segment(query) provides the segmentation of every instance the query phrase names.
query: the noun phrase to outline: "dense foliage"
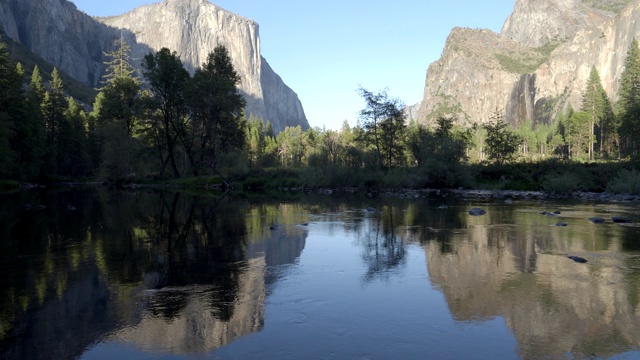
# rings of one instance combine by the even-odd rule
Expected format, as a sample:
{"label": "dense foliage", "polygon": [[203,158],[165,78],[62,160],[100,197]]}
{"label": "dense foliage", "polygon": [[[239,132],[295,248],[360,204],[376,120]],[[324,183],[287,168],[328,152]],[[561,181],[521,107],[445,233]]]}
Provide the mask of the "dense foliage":
{"label": "dense foliage", "polygon": [[[464,129],[456,125],[456,119],[441,115],[428,125],[407,119],[401,101],[390,97],[385,90],[375,93],[361,87],[357,90],[365,103],[357,125],[352,127],[345,121],[340,130],[317,128],[288,127],[275,135],[268,121],[244,114],[245,100],[238,89],[241,79],[234,69],[226,48],[218,46],[210,53],[205,62],[190,75],[175,52],[164,48],[143,58],[141,74],[132,65],[127,44],[118,39],[112,52],[107,53],[107,70],[91,111],[67,95],[55,68],[46,82],[36,65],[29,78],[20,64],[15,64],[0,44],[0,178],[22,181],[56,181],[62,179],[97,179],[117,182],[200,177],[216,182],[242,182],[248,188],[309,186],[420,187],[447,187],[470,186],[526,189],[561,189],[560,183],[572,183],[571,189],[605,190],[608,184],[593,168],[579,170],[582,162],[637,158],[640,139],[640,51],[635,40],[630,48],[621,81],[620,100],[613,106],[602,86],[599,73],[593,68],[583,95],[580,111],[574,111],[570,104],[548,123],[533,124],[529,120],[516,129],[504,122],[502,113],[498,109],[487,124]],[[624,188],[619,183],[637,174],[627,162],[607,168],[607,179],[612,180],[611,173],[620,173],[615,189]],[[576,166],[570,179],[561,171]],[[589,176],[578,178],[575,174],[581,171]]]}

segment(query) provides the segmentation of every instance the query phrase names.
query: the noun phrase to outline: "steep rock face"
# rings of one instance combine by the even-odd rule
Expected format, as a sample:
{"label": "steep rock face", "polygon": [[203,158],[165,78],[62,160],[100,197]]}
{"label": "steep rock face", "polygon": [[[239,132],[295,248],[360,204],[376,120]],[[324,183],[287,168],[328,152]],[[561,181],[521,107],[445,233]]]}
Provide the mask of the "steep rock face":
{"label": "steep rock face", "polygon": [[259,25],[253,21],[227,11],[205,0],[171,0],[142,6],[124,15],[105,18],[92,18],[76,9],[75,5],[65,0],[0,0],[0,25],[8,35],[77,79],[93,86],[97,86],[104,69],[103,52],[111,49],[116,38],[122,37],[132,46],[132,58],[140,60],[149,53],[166,47],[178,53],[186,68],[192,71],[206,61],[207,55],[219,44],[227,47],[235,69],[241,77],[240,88],[247,101],[246,112],[271,121],[274,131],[279,132],[286,126],[301,125],[305,130],[309,126],[301,104],[296,94],[277,76],[260,55]]}
{"label": "steep rock face", "polygon": [[95,85],[102,73],[102,51],[109,48],[114,41],[116,32],[106,26],[95,21],[87,15],[77,10],[74,4],[64,0],[0,0],[0,28],[6,32],[9,37],[22,44],[41,57],[80,81],[89,84]]}
{"label": "steep rock face", "polygon": [[523,44],[534,47],[544,46],[550,40],[557,40],[561,41],[570,38],[579,30],[594,26],[613,17],[613,13],[593,8],[593,3],[590,7],[582,0],[518,0],[515,5],[513,13],[508,17],[503,27],[501,35]]}
{"label": "steep rock face", "polygon": [[304,111],[300,101],[297,96],[282,80],[272,69],[265,59],[261,57],[262,61],[261,81],[264,103],[266,111],[265,119],[279,119],[279,123],[272,123],[273,130],[280,133],[286,126],[293,127],[299,125],[304,129],[309,128],[308,124],[301,124],[300,119],[306,119]]}
{"label": "steep rock face", "polygon": [[132,35],[132,43],[145,45],[133,47],[133,56],[141,59],[148,53],[147,46],[155,52],[164,46],[179,53],[186,68],[192,71],[205,62],[208,54],[218,45],[224,45],[229,51],[234,67],[241,77],[240,87],[247,101],[246,114],[253,114],[271,122],[275,132],[280,132],[287,126],[301,125],[306,130],[309,126],[303,108],[297,96],[271,68],[260,54],[259,24],[251,20],[227,11],[205,0],[166,0],[163,2],[142,6],[128,13],[116,17],[98,18],[97,20],[112,27],[128,30]]}
{"label": "steep rock face", "polygon": [[[424,96],[416,117],[422,122],[433,123],[440,115],[455,115],[459,123],[466,126],[479,122],[487,122],[494,111],[504,109],[523,95],[513,89],[520,89],[521,75],[510,70],[500,60],[503,54],[518,54],[524,57],[535,59],[541,55],[525,46],[487,30],[475,30],[455,27],[451,32],[440,60],[431,64],[428,71]],[[512,116],[508,121],[517,122]]]}
{"label": "steep rock face", "polygon": [[[581,97],[591,69],[594,65],[601,75],[604,87],[612,101],[616,99],[627,50],[632,40],[640,34],[640,1],[634,0],[616,14],[601,9],[617,9],[629,1],[601,1],[517,0],[514,12],[506,22],[501,35],[485,30],[454,29],[449,38],[441,59],[433,63],[428,70],[423,102],[418,115],[421,121],[428,122],[440,115],[455,115],[462,124],[484,123],[489,120],[493,111],[497,110],[503,113],[505,120],[515,125],[528,121],[535,123],[548,122],[570,102],[575,109],[581,107]],[[576,13],[573,23],[569,18]],[[559,9],[554,15],[552,9]]]}

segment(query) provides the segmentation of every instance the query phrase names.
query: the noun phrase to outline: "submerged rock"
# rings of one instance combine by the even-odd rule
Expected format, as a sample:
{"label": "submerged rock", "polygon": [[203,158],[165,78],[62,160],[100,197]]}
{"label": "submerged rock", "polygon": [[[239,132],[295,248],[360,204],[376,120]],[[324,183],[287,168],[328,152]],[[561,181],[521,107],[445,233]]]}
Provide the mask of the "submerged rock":
{"label": "submerged rock", "polygon": [[612,222],[617,223],[631,223],[633,222],[630,218],[622,216],[616,216],[612,218]]}
{"label": "submerged rock", "polygon": [[554,226],[561,227],[568,227],[568,224],[566,223],[561,222],[559,223],[558,223]]}
{"label": "submerged rock", "polygon": [[569,255],[567,255],[567,257],[575,262],[580,263],[587,263],[587,260],[581,257]]}
{"label": "submerged rock", "polygon": [[481,216],[486,214],[486,212],[484,209],[478,208],[473,208],[467,212],[473,216]]}
{"label": "submerged rock", "polygon": [[598,217],[591,217],[593,218],[589,218],[589,221],[595,224],[601,224],[605,223],[606,220],[604,218]]}

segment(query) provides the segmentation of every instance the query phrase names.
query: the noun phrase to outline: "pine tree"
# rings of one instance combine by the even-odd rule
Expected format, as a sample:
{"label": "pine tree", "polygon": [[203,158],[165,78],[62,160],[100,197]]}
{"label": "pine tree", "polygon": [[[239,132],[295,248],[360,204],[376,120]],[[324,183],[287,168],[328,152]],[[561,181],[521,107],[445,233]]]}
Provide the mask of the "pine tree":
{"label": "pine tree", "polygon": [[607,94],[602,86],[602,82],[600,76],[594,65],[591,69],[591,73],[587,82],[587,87],[582,97],[582,106],[581,111],[588,113],[590,121],[589,128],[589,160],[594,160],[594,143],[597,142],[594,135],[596,127],[600,130],[600,137],[599,146],[601,153],[605,142],[605,138],[610,136],[608,132],[611,131],[611,118],[613,111],[611,108],[611,103]]}
{"label": "pine tree", "polygon": [[135,78],[136,69],[132,64],[133,59],[130,56],[131,48],[127,42],[122,38],[116,40],[113,45],[115,50],[108,52],[103,52],[104,56],[109,59],[104,63],[107,67],[103,76],[103,82],[106,84],[110,84],[118,78]]}
{"label": "pine tree", "polygon": [[59,155],[58,166],[60,174],[75,177],[82,176],[88,174],[89,162],[87,148],[86,115],[79,105],[72,97],[67,98],[68,105],[64,112],[65,120],[60,127]]}
{"label": "pine tree", "polygon": [[22,105],[22,82],[16,68],[7,51],[4,44],[0,42],[0,176],[7,178],[13,175],[10,167],[15,157],[11,144],[12,139],[14,138],[16,122],[21,122],[24,116]]}
{"label": "pine tree", "polygon": [[114,41],[114,46],[116,50],[103,54],[110,59],[104,63],[107,67],[103,79],[105,86],[100,90],[101,95],[99,112],[96,112],[99,125],[102,125],[108,122],[116,122],[125,127],[128,136],[132,136],[138,119],[142,110],[142,106],[140,98],[141,84],[138,78],[134,77],[135,69],[131,63],[130,52],[130,46],[122,39]]}
{"label": "pine tree", "polygon": [[628,155],[637,156],[640,143],[640,49],[635,38],[627,52],[625,63],[625,69],[622,73],[619,94],[619,100],[617,105],[618,115],[621,119],[620,134],[623,144],[623,154]]}
{"label": "pine tree", "polygon": [[514,160],[518,150],[523,140],[508,124],[504,122],[502,114],[497,111],[495,111],[492,116],[493,122],[485,125],[487,132],[487,136],[485,142],[487,157],[499,164],[507,163]]}
{"label": "pine tree", "polygon": [[60,137],[61,127],[66,124],[64,113],[67,106],[67,102],[64,96],[62,81],[56,68],[54,68],[51,77],[49,90],[45,92],[41,106],[44,118],[45,126],[46,147],[45,152],[45,168],[46,176],[53,176],[58,175],[58,166],[61,161],[59,152],[61,139]]}

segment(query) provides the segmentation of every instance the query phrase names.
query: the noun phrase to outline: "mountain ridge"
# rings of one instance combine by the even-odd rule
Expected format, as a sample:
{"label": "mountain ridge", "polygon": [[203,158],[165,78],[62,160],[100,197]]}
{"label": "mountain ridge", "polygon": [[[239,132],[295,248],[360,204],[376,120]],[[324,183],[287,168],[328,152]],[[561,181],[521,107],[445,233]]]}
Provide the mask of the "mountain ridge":
{"label": "mountain ridge", "polygon": [[[420,122],[430,124],[439,116],[455,116],[460,124],[468,126],[489,121],[494,111],[502,111],[506,121],[517,126],[527,121],[547,123],[570,103],[575,108],[580,108],[582,93],[593,65],[600,72],[605,90],[613,101],[617,100],[618,81],[622,72],[627,50],[634,37],[640,34],[640,1],[615,0],[595,2],[580,0],[516,0],[513,12],[506,21],[500,34],[487,30],[455,28],[451,31],[440,59],[430,65],[426,77],[424,94],[415,118]],[[617,12],[602,10],[595,5],[622,9]],[[550,28],[558,31],[534,32],[539,28]],[[572,14],[578,14],[574,23],[566,21]],[[518,29],[532,29],[533,34],[524,33]]]}
{"label": "mountain ridge", "polygon": [[[206,0],[169,0],[141,6],[122,15],[106,17],[92,17],[77,9],[76,5],[66,0],[0,0],[0,27],[13,39],[78,80],[92,86],[97,86],[105,67],[103,53],[112,50],[114,41],[121,37],[132,47],[132,58],[141,61],[147,53],[157,51],[164,47],[177,52],[186,68],[192,72],[205,61],[208,54],[217,45],[225,45],[229,51],[235,69],[241,77],[240,89],[247,101],[246,113],[270,121],[275,133],[281,132],[287,126],[300,126],[304,129],[310,128],[303,107],[294,91],[285,84],[281,77],[268,73],[263,76],[262,69],[275,74],[260,53],[259,25],[254,21],[228,11]],[[282,102],[288,106],[273,106]],[[278,83],[263,83],[271,80]]]}

